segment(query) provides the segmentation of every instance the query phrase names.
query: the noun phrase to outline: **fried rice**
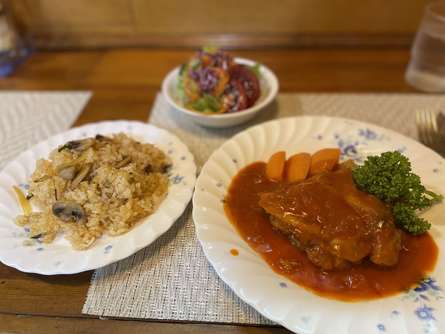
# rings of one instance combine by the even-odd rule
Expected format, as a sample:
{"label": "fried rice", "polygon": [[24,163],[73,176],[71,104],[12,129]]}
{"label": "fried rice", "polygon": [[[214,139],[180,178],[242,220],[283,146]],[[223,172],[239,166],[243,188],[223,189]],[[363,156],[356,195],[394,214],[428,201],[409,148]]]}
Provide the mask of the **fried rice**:
{"label": "fried rice", "polygon": [[42,159],[37,161],[36,168],[31,177],[27,198],[42,211],[18,216],[15,223],[28,229],[30,237],[44,243],[51,243],[59,233],[63,233],[74,249],[82,250],[91,247],[96,240],[104,234],[113,236],[125,233],[135,226],[141,219],[150,215],[155,211],[166,196],[169,184],[167,171],[171,163],[169,159],[161,150],[150,144],[140,143],[121,133],[108,137],[98,135],[93,138],[71,141],[59,147],[51,153],[48,160]]}

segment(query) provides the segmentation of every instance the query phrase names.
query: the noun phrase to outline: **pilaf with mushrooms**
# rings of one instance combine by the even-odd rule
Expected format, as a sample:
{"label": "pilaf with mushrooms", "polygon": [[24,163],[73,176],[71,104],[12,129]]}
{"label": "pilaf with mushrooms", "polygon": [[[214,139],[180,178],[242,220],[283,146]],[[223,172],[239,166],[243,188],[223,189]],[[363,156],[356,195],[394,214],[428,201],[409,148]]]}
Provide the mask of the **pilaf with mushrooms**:
{"label": "pilaf with mushrooms", "polygon": [[[79,250],[87,249],[104,233],[114,236],[128,232],[141,219],[153,213],[165,197],[168,189],[167,171],[171,163],[169,159],[161,150],[150,144],[140,143],[121,133],[109,137],[98,135],[93,138],[70,141],[54,150],[47,159],[38,159],[35,171],[31,177],[29,190],[27,196],[17,194],[25,213],[16,218],[17,225],[28,227],[30,238],[46,243],[51,243],[59,232],[64,232],[72,247]],[[28,200],[37,206],[42,212],[29,212]],[[21,192],[16,188],[16,192]]]}

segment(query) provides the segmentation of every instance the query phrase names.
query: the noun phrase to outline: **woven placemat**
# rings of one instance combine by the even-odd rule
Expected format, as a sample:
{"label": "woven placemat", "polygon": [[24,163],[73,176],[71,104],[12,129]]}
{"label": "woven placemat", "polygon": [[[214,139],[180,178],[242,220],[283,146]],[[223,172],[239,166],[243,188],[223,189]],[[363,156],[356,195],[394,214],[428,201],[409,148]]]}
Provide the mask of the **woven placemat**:
{"label": "woven placemat", "polygon": [[[228,323],[251,324],[272,324],[242,301],[218,278],[213,269],[208,263],[195,236],[190,207],[171,229],[153,244],[124,260],[95,271],[82,313],[102,316]],[[415,109],[428,107],[433,108],[445,107],[445,97],[437,96],[394,94],[281,94],[273,104],[257,118],[248,124],[234,128],[221,130],[204,128],[190,122],[168,106],[163,98],[159,95],[152,110],[150,122],[174,133],[187,144],[194,156],[198,167],[202,166],[211,153],[226,140],[236,133],[252,125],[276,118],[297,115],[328,115],[352,118],[377,124],[393,129],[408,136],[416,137],[415,122]]]}
{"label": "woven placemat", "polygon": [[0,169],[10,160],[14,158],[17,154],[25,150],[31,146],[59,132],[66,130],[71,127],[91,96],[90,92],[42,92],[2,91],[0,95]]}

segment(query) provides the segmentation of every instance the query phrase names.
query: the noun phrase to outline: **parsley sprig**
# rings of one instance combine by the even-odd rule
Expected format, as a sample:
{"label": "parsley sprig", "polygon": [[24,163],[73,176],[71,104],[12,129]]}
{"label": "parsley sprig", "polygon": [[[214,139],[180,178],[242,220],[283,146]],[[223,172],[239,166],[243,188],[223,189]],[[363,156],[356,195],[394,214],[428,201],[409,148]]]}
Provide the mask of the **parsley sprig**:
{"label": "parsley sprig", "polygon": [[419,211],[430,207],[434,204],[442,200],[443,196],[426,189],[422,184],[419,176],[413,173],[409,159],[398,151],[382,153],[380,156],[372,156],[368,157],[364,164],[353,169],[353,179],[360,189],[374,195],[383,201],[391,205],[393,213],[397,224],[406,231],[415,235],[419,235],[430,229],[431,225],[428,221],[423,218],[416,216]]}

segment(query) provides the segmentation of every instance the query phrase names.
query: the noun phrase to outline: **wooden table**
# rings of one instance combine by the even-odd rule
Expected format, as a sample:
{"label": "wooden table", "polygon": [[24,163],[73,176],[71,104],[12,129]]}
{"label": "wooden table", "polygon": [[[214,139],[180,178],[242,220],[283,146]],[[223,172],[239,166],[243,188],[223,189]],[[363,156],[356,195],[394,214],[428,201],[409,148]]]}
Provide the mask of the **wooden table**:
{"label": "wooden table", "polygon": [[[75,125],[109,119],[128,119],[146,121],[152,104],[165,74],[190,56],[191,52],[171,49],[120,49],[116,50],[69,52],[36,52],[9,78],[0,80],[0,89],[31,90],[91,90],[94,94]],[[91,272],[74,275],[49,277],[23,273],[0,264],[0,332],[57,334],[62,330],[67,333],[126,333],[130,331],[156,333],[286,333],[284,328],[170,322],[116,319],[101,319],[80,314],[88,289]],[[312,49],[255,51],[234,52],[240,56],[254,59],[272,68],[279,78],[281,92],[408,92],[413,91],[404,83],[404,72],[410,53],[406,48],[382,49],[351,49]]]}

